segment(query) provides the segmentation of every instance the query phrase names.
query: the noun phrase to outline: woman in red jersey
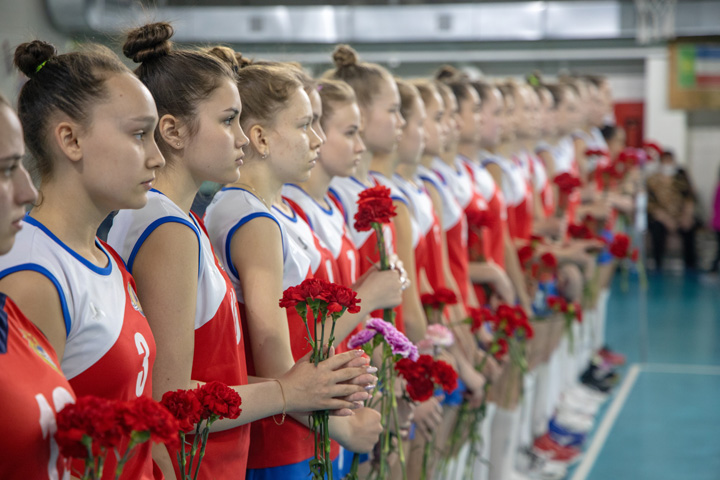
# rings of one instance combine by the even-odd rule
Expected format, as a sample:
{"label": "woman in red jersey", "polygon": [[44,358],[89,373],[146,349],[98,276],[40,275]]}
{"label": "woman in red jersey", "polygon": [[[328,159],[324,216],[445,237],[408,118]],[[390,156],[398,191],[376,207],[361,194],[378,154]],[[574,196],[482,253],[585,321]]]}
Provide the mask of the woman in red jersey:
{"label": "woman in red jersey", "polygon": [[[0,396],[3,400],[3,407],[0,411],[0,420],[6,425],[15,425],[13,432],[2,444],[3,457],[0,461],[0,477],[9,480],[23,479],[54,480],[66,478],[66,459],[60,455],[54,437],[56,430],[55,416],[66,404],[74,402],[74,393],[60,369],[60,363],[52,346],[42,332],[28,320],[8,296],[0,292]],[[7,253],[12,247],[17,233],[22,226],[25,207],[36,200],[37,193],[23,164],[24,146],[20,122],[5,98],[0,95],[0,208],[0,255]]]}
{"label": "woman in red jersey", "polygon": [[[130,400],[151,393],[155,346],[153,336],[136,297],[134,282],[119,256],[95,237],[97,229],[110,212],[122,208],[140,208],[145,204],[156,170],[165,163],[151,134],[157,122],[157,112],[151,95],[138,79],[108,50],[100,47],[58,56],[52,45],[39,41],[19,45],[15,53],[15,65],[30,78],[20,92],[18,107],[27,145],[34,158],[34,168],[39,177],[41,199],[23,220],[24,225],[12,250],[0,259],[0,288],[13,298],[25,315],[43,332],[58,355],[62,371],[78,396],[91,394],[118,400]],[[138,447],[125,466],[122,479],[153,479],[153,467],[149,442]],[[116,459],[108,455],[103,478],[114,478]]]}

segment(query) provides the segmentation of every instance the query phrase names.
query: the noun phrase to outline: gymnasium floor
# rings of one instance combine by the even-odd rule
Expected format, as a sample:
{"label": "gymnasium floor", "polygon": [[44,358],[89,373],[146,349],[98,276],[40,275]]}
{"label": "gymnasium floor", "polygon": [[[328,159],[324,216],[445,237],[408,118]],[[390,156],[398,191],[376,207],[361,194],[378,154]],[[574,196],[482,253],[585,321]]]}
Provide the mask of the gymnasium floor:
{"label": "gymnasium floor", "polygon": [[613,349],[627,354],[629,364],[623,369],[621,382],[599,416],[593,436],[588,442],[584,458],[567,476],[572,480],[708,480],[720,478],[720,281],[699,275],[650,274],[646,303],[636,281],[631,281],[629,291],[623,292],[618,281],[614,284],[608,308],[607,340]]}

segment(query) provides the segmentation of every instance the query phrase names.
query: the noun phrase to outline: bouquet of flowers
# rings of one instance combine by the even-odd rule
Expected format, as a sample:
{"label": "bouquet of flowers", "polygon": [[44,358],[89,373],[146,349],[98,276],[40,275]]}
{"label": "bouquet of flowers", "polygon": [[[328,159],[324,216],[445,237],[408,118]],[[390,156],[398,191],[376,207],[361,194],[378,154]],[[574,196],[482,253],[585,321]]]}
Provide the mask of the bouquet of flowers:
{"label": "bouquet of flowers", "polygon": [[[307,331],[307,338],[312,350],[311,359],[316,365],[321,361],[327,359],[335,339],[334,334],[337,319],[347,311],[351,313],[356,313],[360,311],[359,302],[356,292],[346,287],[315,278],[310,278],[297,285],[285,290],[279,304],[283,308],[295,308],[298,313],[303,320]],[[313,479],[332,479],[332,461],[330,457],[329,416],[329,411],[318,411],[311,414],[312,430],[315,440],[315,458],[310,462],[310,466]],[[332,323],[326,344],[325,334],[328,317]],[[310,322],[313,328],[311,333]]]}
{"label": "bouquet of flowers", "polygon": [[[380,397],[380,411],[384,428],[380,440],[379,456],[373,470],[374,478],[386,479],[389,472],[388,458],[392,449],[392,443],[390,435],[390,423],[392,421],[396,432],[400,431],[397,399],[394,394],[396,377],[394,365],[401,359],[417,360],[419,356],[417,348],[404,334],[399,331],[390,323],[378,318],[372,318],[366,322],[365,328],[350,338],[348,342],[348,348],[362,348],[368,355],[372,355],[376,348],[381,347],[381,366],[378,371],[378,384],[383,386],[383,393]],[[345,480],[356,480],[359,461],[359,455],[355,454],[350,472]],[[398,435],[398,453],[404,473],[404,457],[401,439]]]}
{"label": "bouquet of flowers", "polygon": [[574,351],[574,337],[572,329],[572,324],[575,319],[581,324],[583,318],[581,305],[578,303],[569,303],[565,298],[558,296],[549,296],[547,302],[550,309],[563,315],[565,320],[565,328],[567,333],[571,351]]}
{"label": "bouquet of flowers", "polygon": [[563,217],[569,205],[569,201],[570,195],[574,193],[577,188],[581,186],[581,182],[579,178],[567,172],[565,172],[558,175],[553,179],[553,183],[558,186],[559,194],[558,207],[556,213],[556,217]]}
{"label": "bouquet of flowers", "polygon": [[421,302],[424,308],[429,323],[442,323],[442,316],[446,305],[454,305],[458,302],[456,294],[450,289],[444,287],[440,287],[433,293],[426,293],[421,295]]}
{"label": "bouquet of flowers", "polygon": [[[354,226],[357,231],[368,231],[372,229],[375,233],[376,237],[379,256],[380,270],[387,270],[390,268],[389,257],[387,252],[383,230],[383,224],[389,223],[397,214],[390,195],[390,189],[381,185],[380,185],[361,191],[357,202],[358,210],[354,217],[355,222]],[[383,318],[387,321],[394,324],[394,311],[391,309],[385,309],[383,313]]]}
{"label": "bouquet of flowers", "polygon": [[137,446],[148,441],[170,445],[178,445],[178,421],[162,406],[148,397],[140,397],[132,401],[111,400],[94,396],[84,396],[78,398],[76,402],[65,406],[57,415],[57,428],[55,439],[62,455],[68,458],[76,458],[84,461],[84,468],[82,472],[73,472],[84,480],[96,480],[102,478],[108,457],[112,451],[111,459],[117,459],[114,478],[119,479],[126,463]]}
{"label": "bouquet of flowers", "polygon": [[622,289],[627,291],[629,287],[629,263],[635,264],[637,269],[641,287],[643,290],[647,288],[647,280],[643,264],[639,257],[639,252],[637,248],[632,248],[632,243],[629,236],[621,233],[616,233],[609,247],[610,254],[621,263],[622,275]]}
{"label": "bouquet of flowers", "polygon": [[[166,392],[161,399],[161,403],[179,423],[176,433],[179,437],[179,450],[177,454],[177,461],[182,480],[198,479],[201,463],[206,451],[210,427],[215,421],[225,418],[235,419],[243,412],[240,407],[242,403],[240,395],[233,389],[221,382],[213,381],[202,385],[190,390],[179,390]],[[193,440],[191,444],[186,441],[187,434],[193,435]],[[193,464],[195,468],[193,473]]]}

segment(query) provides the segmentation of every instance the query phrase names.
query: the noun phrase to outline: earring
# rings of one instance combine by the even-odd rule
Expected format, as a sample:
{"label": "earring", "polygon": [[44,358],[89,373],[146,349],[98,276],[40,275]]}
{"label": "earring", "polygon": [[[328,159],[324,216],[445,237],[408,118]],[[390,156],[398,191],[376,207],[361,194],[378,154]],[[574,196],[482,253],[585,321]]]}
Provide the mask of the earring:
{"label": "earring", "polygon": [[179,149],[180,146],[180,142],[177,142],[176,145]]}
{"label": "earring", "polygon": [[267,158],[268,154],[268,152],[264,152],[262,155],[262,157],[263,159]]}

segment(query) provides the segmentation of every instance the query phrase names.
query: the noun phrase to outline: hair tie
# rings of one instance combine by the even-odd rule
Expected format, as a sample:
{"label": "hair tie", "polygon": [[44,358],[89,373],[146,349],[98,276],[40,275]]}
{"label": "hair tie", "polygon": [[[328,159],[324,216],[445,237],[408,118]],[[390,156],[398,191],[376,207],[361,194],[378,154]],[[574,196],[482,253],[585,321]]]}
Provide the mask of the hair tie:
{"label": "hair tie", "polygon": [[35,73],[37,73],[44,67],[47,62],[47,60],[44,61],[36,67]]}

